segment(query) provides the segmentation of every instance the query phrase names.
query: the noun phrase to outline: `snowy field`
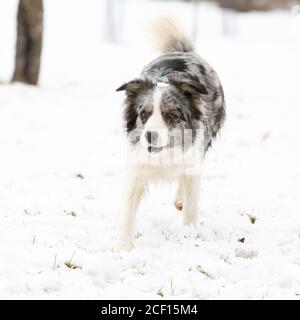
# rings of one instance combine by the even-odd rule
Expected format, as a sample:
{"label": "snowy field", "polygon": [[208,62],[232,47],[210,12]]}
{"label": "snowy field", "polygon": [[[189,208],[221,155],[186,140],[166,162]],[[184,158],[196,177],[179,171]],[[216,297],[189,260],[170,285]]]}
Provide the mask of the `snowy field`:
{"label": "snowy field", "polygon": [[123,22],[121,41],[117,44],[104,44],[103,39],[103,2],[96,0],[46,0],[45,42],[40,86],[36,88],[18,84],[7,84],[13,68],[15,29],[16,0],[0,0],[0,266],[0,298],[61,299],[147,298],[234,299],[298,299],[300,295],[300,94],[299,85],[300,63],[300,17],[287,12],[276,12],[265,14],[244,14],[236,17],[234,30],[226,37],[222,31],[220,9],[203,3],[199,8],[199,33],[197,39],[197,51],[212,64],[222,79],[227,99],[227,121],[224,130],[207,156],[203,175],[201,223],[198,230],[182,226],[180,215],[173,206],[174,187],[155,187],[139,209],[135,247],[130,253],[114,253],[112,249],[115,236],[115,224],[120,205],[122,176],[125,159],[121,123],[122,95],[113,91],[121,84],[138,75],[144,65],[156,56],[150,49],[144,26],[153,16],[167,12],[173,14],[191,32],[192,5],[176,2],[129,1],[122,14]]}

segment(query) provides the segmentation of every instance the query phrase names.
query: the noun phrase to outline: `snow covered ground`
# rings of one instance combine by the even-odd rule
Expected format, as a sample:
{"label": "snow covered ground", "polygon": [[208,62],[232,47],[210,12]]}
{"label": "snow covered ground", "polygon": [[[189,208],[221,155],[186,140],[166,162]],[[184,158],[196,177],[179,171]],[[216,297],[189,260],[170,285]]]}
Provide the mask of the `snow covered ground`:
{"label": "snow covered ground", "polygon": [[228,115],[225,128],[206,158],[202,189],[202,206],[201,223],[198,231],[181,225],[181,217],[172,204],[174,190],[163,186],[154,188],[139,210],[135,248],[129,253],[113,253],[112,249],[119,206],[124,158],[124,143],[121,126],[122,96],[113,91],[123,82],[139,75],[141,67],[156,55],[149,50],[148,41],[142,28],[151,17],[166,12],[173,14],[191,31],[190,18],[192,6],[177,2],[130,1],[125,8],[122,43],[111,45],[103,44],[103,2],[95,0],[45,0],[46,20],[44,53],[40,88],[8,83],[13,66],[16,0],[1,0],[0,5],[0,97],[0,298],[85,299],[121,298],[270,299],[296,299],[300,297],[300,120],[299,64],[300,48],[300,16],[282,12],[239,15],[235,22],[238,31],[224,37],[221,27],[221,12],[214,6],[203,4],[199,7],[199,32],[197,42],[198,51],[214,66],[223,81],[227,99]]}

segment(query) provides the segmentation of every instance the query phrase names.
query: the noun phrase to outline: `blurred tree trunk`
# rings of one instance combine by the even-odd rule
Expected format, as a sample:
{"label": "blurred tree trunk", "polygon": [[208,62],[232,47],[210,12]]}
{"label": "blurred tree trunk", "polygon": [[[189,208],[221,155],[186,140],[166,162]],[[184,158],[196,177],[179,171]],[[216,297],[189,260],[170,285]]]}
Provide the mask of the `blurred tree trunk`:
{"label": "blurred tree trunk", "polygon": [[226,36],[231,36],[236,34],[238,29],[237,24],[237,14],[236,12],[232,10],[228,10],[223,8],[222,11],[222,26],[223,34]]}
{"label": "blurred tree trunk", "polygon": [[120,42],[123,28],[124,21],[124,17],[126,2],[125,0],[106,0],[105,5],[105,40],[109,42],[116,42],[114,43]]}
{"label": "blurred tree trunk", "polygon": [[192,37],[193,41],[196,41],[198,36],[198,24],[199,16],[198,18],[199,8],[199,2],[201,1],[193,0],[193,22],[192,33]]}
{"label": "blurred tree trunk", "polygon": [[105,9],[106,7],[106,37],[109,42],[116,42],[116,38],[115,19],[115,14],[114,16],[115,11],[114,0],[106,0]]}
{"label": "blurred tree trunk", "polygon": [[15,68],[12,81],[18,81],[30,84],[36,85],[38,81],[40,68],[42,46],[43,28],[43,0],[20,0],[19,2],[17,18],[17,38],[16,45]]}

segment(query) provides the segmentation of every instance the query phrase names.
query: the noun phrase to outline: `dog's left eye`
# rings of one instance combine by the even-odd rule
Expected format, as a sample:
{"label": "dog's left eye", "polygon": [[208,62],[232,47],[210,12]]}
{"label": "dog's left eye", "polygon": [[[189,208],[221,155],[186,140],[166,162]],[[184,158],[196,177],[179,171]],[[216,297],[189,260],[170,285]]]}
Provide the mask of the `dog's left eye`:
{"label": "dog's left eye", "polygon": [[180,122],[180,118],[179,115],[178,115],[175,113],[170,113],[168,116],[169,121],[173,123],[178,123]]}

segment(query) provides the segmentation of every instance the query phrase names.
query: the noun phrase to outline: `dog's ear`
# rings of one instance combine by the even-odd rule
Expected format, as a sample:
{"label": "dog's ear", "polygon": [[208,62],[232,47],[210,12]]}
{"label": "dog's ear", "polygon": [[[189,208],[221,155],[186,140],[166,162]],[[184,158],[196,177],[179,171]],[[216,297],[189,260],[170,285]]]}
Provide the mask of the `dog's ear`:
{"label": "dog's ear", "polygon": [[207,95],[208,91],[205,85],[204,85],[197,79],[183,77],[177,74],[174,74],[170,76],[169,75],[168,79],[170,83],[171,84],[175,86],[180,92],[191,95],[195,96],[196,95]]}
{"label": "dog's ear", "polygon": [[126,91],[127,96],[136,95],[142,91],[148,89],[154,88],[154,84],[151,81],[142,79],[135,79],[131,81],[126,83],[125,83],[119,87],[116,91]]}
{"label": "dog's ear", "polygon": [[198,82],[190,81],[186,81],[188,82],[181,82],[180,85],[180,89],[184,92],[193,95],[199,95],[199,94],[203,95],[207,95],[208,93],[207,88],[202,84]]}

